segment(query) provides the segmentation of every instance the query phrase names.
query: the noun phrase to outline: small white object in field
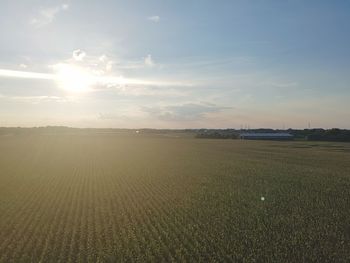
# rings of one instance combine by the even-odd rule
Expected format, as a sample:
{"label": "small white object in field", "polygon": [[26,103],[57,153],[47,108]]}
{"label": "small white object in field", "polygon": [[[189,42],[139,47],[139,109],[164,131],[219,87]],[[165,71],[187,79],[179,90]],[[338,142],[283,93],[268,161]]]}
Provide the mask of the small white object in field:
{"label": "small white object in field", "polygon": [[139,132],[139,130],[136,130],[137,135]]}
{"label": "small white object in field", "polygon": [[261,201],[264,201],[265,199],[265,197],[261,197]]}

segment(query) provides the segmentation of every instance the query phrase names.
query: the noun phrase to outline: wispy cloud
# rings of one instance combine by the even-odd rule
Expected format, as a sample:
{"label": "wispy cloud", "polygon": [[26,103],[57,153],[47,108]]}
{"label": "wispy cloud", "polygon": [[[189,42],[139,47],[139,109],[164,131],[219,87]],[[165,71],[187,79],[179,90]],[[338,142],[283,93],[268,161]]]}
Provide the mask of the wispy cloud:
{"label": "wispy cloud", "polygon": [[61,6],[62,10],[66,10],[69,9],[69,4],[65,3],[67,4],[64,4]]}
{"label": "wispy cloud", "polygon": [[147,17],[148,20],[153,22],[158,23],[160,21],[160,17],[157,15],[153,15],[155,16],[151,16]]}
{"label": "wispy cloud", "polygon": [[269,84],[273,87],[280,88],[291,88],[296,87],[298,86],[298,82],[277,82]]}
{"label": "wispy cloud", "polygon": [[116,68],[122,70],[136,70],[146,68],[152,68],[160,65],[155,62],[152,56],[153,55],[148,54],[148,55],[144,57],[137,60],[127,60],[129,61],[123,60],[118,60],[116,61],[107,59],[107,58],[103,60],[100,59],[101,62],[105,62],[107,67],[109,63],[111,67],[114,64]]}
{"label": "wispy cloud", "polygon": [[66,3],[59,6],[49,7],[45,8],[41,8],[38,12],[36,16],[35,16],[30,20],[30,24],[37,27],[42,27],[47,25],[53,22],[58,14],[63,11],[65,11],[69,9],[69,4]]}
{"label": "wispy cloud", "polygon": [[41,96],[14,96],[4,95],[0,94],[0,99],[5,100],[15,101],[20,102],[34,104],[38,104],[42,102],[55,102],[62,103],[67,102],[72,100],[68,97],[52,96],[43,95]]}
{"label": "wispy cloud", "polygon": [[149,53],[145,58],[144,60],[144,64],[148,67],[154,67],[155,65],[155,64],[154,60],[153,60],[151,55]]}
{"label": "wispy cloud", "polygon": [[83,49],[77,49],[72,52],[72,57],[64,61],[67,63],[72,63],[79,62],[79,64],[89,67],[99,67],[99,71],[100,70],[110,73],[113,71],[117,71],[119,72],[125,70],[141,70],[145,68],[151,68],[155,67],[159,68],[163,67],[163,65],[156,63],[152,55],[150,54],[147,55],[138,59],[130,60],[122,59],[118,57],[117,58],[111,55],[102,54],[98,56],[94,55],[87,54]]}
{"label": "wispy cloud", "polygon": [[[95,74],[92,72],[85,72],[81,77],[85,76],[89,78],[89,83],[96,85],[103,88],[108,88],[116,86],[123,86],[127,87],[128,85],[133,86],[165,86],[170,87],[179,86],[188,87],[193,85],[190,83],[178,81],[156,80],[146,79],[128,78],[121,76],[102,76]],[[24,71],[9,70],[5,69],[0,69],[0,77],[16,78],[37,79],[41,79],[61,81],[62,77],[60,73],[44,73]],[[71,65],[65,64],[60,63],[52,66],[51,68],[56,69],[64,69],[64,71],[68,73],[67,78],[71,75],[76,73],[80,73],[82,69],[75,67]],[[75,79],[78,76],[74,76]]]}
{"label": "wispy cloud", "polygon": [[22,78],[29,79],[54,79],[54,75],[52,74],[45,73],[41,73],[25,71],[20,71],[4,69],[0,69],[0,77]]}
{"label": "wispy cloud", "polygon": [[190,95],[188,94],[190,93],[187,89],[177,88],[173,88],[167,87],[165,90],[163,87],[155,86],[115,86],[117,85],[113,86],[118,95],[129,96],[155,97],[160,98],[160,97],[183,98]]}
{"label": "wispy cloud", "polygon": [[209,103],[202,103],[191,102],[187,103],[175,105],[173,105],[150,107],[143,107],[143,111],[147,112],[152,116],[164,121],[188,121],[199,120],[205,117],[205,115],[209,113],[213,113],[222,111],[226,109],[230,109],[230,107],[217,106],[217,105]]}

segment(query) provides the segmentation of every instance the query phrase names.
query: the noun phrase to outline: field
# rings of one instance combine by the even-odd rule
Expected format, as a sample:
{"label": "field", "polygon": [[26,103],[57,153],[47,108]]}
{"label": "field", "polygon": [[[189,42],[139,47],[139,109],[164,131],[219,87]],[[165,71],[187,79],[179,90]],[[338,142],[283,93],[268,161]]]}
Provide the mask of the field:
{"label": "field", "polygon": [[206,262],[350,262],[350,144],[343,143],[281,142],[197,139],[186,136],[99,133],[73,134],[33,134],[0,136],[0,262]]}

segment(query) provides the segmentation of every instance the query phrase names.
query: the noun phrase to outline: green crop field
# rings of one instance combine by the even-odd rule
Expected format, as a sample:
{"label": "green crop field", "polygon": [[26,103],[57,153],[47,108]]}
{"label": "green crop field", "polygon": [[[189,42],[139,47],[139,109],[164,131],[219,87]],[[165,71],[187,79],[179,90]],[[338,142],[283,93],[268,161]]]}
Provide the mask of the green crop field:
{"label": "green crop field", "polygon": [[222,262],[350,262],[350,144],[340,143],[284,142],[194,139],[189,136],[163,136],[159,135],[98,133],[82,134],[30,134],[7,136],[0,136],[0,262]]}

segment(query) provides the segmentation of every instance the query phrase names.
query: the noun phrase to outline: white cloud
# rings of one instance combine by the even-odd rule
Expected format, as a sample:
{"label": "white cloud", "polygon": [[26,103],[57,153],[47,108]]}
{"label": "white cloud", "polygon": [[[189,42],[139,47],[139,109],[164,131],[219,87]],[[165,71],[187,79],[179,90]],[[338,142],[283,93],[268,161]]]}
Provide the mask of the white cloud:
{"label": "white cloud", "polygon": [[147,17],[147,19],[153,22],[158,23],[160,21],[160,17],[157,15],[153,15],[155,16],[151,16]]}
{"label": "white cloud", "polygon": [[99,62],[95,64],[97,65],[100,64],[101,66],[101,62],[104,68],[103,70],[105,70],[107,72],[111,72],[113,68],[113,66],[115,63],[115,61],[109,59],[109,57],[104,54],[99,57],[98,56],[98,61],[95,62]]}
{"label": "white cloud", "polygon": [[144,64],[149,67],[151,67],[155,66],[155,64],[154,60],[153,60],[151,55],[150,54],[146,56],[144,60]]}
{"label": "white cloud", "polygon": [[45,8],[41,8],[38,12],[38,14],[30,20],[30,23],[35,26],[38,27],[42,27],[49,24],[53,22],[59,12],[68,10],[69,6],[68,4],[64,4],[60,6],[58,6]]}
{"label": "white cloud", "polygon": [[109,72],[111,71],[114,63],[113,61],[108,61],[106,64],[106,71]]}
{"label": "white cloud", "polygon": [[107,61],[108,58],[107,57],[104,53],[103,56],[102,54],[99,58],[99,61],[103,62]]}
{"label": "white cloud", "polygon": [[27,65],[22,63],[21,65],[20,63],[19,67],[22,69],[26,69],[28,66]]}
{"label": "white cloud", "polygon": [[72,56],[74,60],[78,61],[82,61],[86,55],[86,52],[83,51],[79,49],[73,51],[73,55]]}
{"label": "white cloud", "polygon": [[61,6],[62,10],[66,10],[69,9],[69,5],[68,4],[64,4]]}

